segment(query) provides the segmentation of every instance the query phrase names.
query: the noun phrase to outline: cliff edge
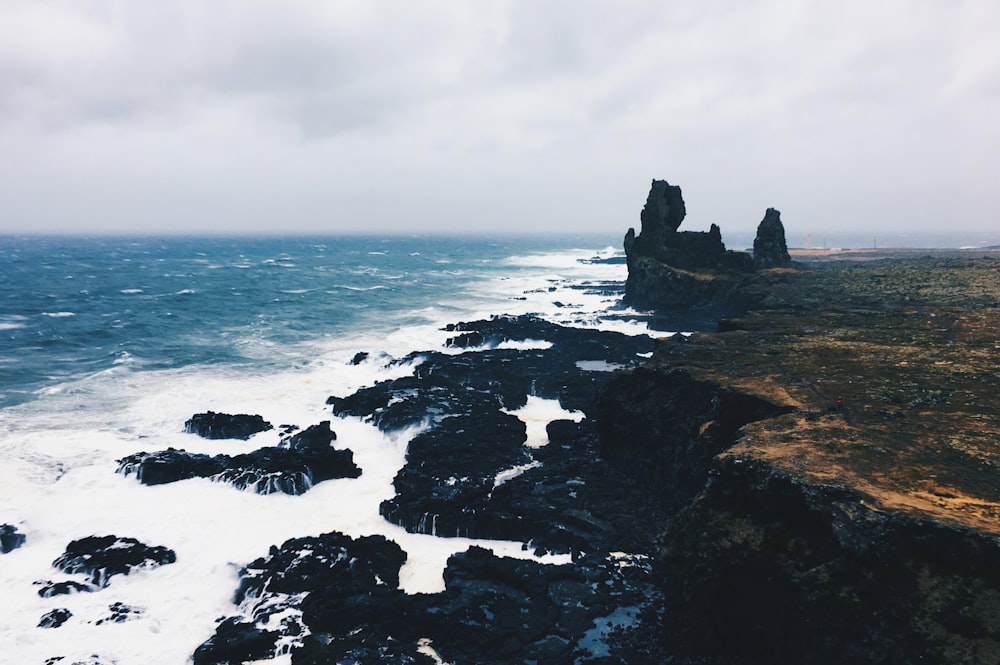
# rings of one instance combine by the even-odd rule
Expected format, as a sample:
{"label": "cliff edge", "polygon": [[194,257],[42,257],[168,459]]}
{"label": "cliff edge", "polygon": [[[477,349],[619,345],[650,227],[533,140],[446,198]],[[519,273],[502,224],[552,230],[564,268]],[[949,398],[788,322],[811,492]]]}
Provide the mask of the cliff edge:
{"label": "cliff edge", "polygon": [[607,462],[647,480],[661,502],[677,510],[662,537],[658,566],[667,602],[659,632],[664,652],[699,663],[1000,663],[1000,381],[996,373],[1000,323],[1000,263],[994,258],[927,257],[795,264],[755,272],[733,284],[730,295],[756,304],[748,314],[720,322],[719,331],[663,340],[644,367],[618,376],[601,394],[600,444]]}

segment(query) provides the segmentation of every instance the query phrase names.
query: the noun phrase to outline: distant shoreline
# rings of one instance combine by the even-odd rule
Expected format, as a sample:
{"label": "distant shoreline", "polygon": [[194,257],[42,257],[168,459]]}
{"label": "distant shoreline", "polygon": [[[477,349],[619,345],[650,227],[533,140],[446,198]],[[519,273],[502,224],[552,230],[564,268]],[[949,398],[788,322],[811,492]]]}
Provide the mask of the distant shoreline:
{"label": "distant shoreline", "polygon": [[886,248],[789,248],[789,254],[795,260],[803,262],[845,260],[873,260],[930,256],[938,258],[969,258],[981,256],[1000,257],[1000,245],[980,248],[912,248],[908,247]]}

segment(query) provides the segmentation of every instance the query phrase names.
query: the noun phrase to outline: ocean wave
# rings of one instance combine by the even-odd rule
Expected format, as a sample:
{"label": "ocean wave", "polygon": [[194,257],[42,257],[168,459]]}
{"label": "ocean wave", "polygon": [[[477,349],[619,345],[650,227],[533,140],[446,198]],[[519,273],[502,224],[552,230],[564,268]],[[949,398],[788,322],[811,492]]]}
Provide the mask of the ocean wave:
{"label": "ocean wave", "polygon": [[59,311],[57,312],[42,312],[41,315],[53,318],[60,318],[71,317],[76,316],[76,313],[67,311]]}

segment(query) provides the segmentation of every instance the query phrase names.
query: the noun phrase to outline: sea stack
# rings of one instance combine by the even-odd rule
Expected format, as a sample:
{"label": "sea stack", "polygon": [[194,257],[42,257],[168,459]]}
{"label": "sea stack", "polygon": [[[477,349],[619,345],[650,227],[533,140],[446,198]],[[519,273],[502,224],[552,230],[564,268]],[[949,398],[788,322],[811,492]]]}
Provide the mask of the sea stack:
{"label": "sea stack", "polygon": [[645,205],[640,214],[641,228],[638,236],[631,227],[625,236],[624,245],[629,272],[626,284],[625,303],[647,309],[685,309],[718,304],[731,289],[737,277],[753,270],[752,258],[747,253],[727,251],[722,241],[720,228],[713,223],[707,232],[678,231],[686,215],[686,206],[679,186],[671,185],[666,180],[653,180]]}
{"label": "sea stack", "polygon": [[773,208],[768,208],[763,219],[759,224],[753,248],[753,263],[754,269],[764,269],[787,266],[791,264],[791,260],[787,247],[784,230],[780,217],[780,211]]}

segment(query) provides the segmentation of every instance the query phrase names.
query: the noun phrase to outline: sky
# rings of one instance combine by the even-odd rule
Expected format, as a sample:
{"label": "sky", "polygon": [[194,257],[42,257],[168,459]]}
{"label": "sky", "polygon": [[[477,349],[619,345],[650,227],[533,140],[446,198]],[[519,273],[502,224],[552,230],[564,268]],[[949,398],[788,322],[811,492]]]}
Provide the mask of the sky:
{"label": "sky", "polygon": [[527,232],[620,233],[635,225],[653,177],[682,187],[688,215],[681,230],[703,230],[715,222],[726,232],[753,232],[768,206],[780,209],[786,229],[813,232],[969,231],[987,234],[1000,228],[1000,3],[990,0],[702,0],[689,2],[557,0],[282,0],[0,0],[0,233],[322,233]]}

